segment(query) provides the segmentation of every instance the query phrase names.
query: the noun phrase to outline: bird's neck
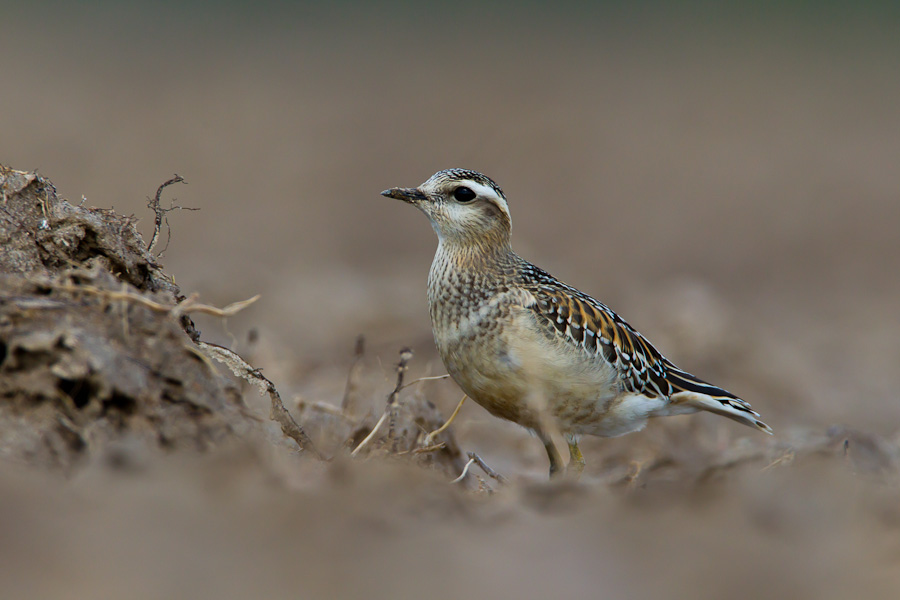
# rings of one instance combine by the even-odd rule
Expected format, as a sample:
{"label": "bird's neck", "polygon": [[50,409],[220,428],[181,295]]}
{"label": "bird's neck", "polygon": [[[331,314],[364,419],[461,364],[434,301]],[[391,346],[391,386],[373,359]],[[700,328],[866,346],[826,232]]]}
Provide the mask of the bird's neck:
{"label": "bird's neck", "polygon": [[489,272],[513,264],[517,258],[511,247],[508,235],[504,236],[499,235],[495,237],[482,237],[477,240],[439,238],[439,242],[435,257],[435,262],[440,261],[447,268],[458,271],[464,271],[475,270]]}

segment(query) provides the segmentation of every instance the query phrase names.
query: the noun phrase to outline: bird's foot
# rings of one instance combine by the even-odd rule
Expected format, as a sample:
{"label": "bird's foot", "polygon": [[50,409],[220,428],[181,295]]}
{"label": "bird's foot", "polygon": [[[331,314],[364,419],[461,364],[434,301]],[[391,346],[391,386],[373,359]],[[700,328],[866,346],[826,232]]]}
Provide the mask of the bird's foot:
{"label": "bird's foot", "polygon": [[570,460],[567,466],[566,474],[575,480],[579,479],[583,472],[585,467],[585,460],[576,440],[572,439],[567,440],[570,457]]}

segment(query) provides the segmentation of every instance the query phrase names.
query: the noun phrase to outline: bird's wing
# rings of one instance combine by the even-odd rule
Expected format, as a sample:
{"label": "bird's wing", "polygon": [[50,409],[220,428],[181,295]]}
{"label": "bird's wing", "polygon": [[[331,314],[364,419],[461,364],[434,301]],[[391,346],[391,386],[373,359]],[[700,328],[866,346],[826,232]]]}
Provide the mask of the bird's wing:
{"label": "bird's wing", "polygon": [[532,284],[527,287],[535,300],[529,307],[534,313],[540,326],[545,327],[545,333],[565,338],[572,345],[614,367],[625,390],[653,397],[659,396],[668,397],[672,394],[672,386],[666,378],[667,372],[672,365],[641,335],[613,311],[598,301],[556,280],[544,272],[534,268]]}
{"label": "bird's wing", "polygon": [[682,404],[686,407],[714,412],[769,433],[772,429],[757,419],[758,415],[747,402],[723,389],[708,383],[679,368],[666,358],[636,330],[604,304],[570,286],[560,282],[539,268],[530,265],[522,274],[534,301],[528,306],[536,315],[538,323],[545,328],[545,333],[564,338],[575,347],[613,366],[617,373],[623,390],[653,398],[660,396],[670,399],[673,405]]}

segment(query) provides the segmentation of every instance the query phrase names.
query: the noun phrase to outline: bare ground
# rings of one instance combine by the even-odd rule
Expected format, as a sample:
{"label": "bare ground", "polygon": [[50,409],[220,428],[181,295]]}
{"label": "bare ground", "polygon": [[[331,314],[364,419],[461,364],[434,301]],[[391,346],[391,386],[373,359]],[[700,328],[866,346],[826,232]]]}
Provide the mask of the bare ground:
{"label": "bare ground", "polygon": [[[301,399],[294,409],[302,428],[300,444],[267,425],[264,407],[253,387],[228,377],[185,313],[200,305],[184,296],[146,248],[130,220],[109,211],[74,206],[59,197],[47,178],[1,167],[0,180],[4,195],[2,228],[0,440],[4,458],[3,497],[5,587],[17,597],[81,595],[153,597],[200,594],[211,597],[282,594],[289,589],[319,597],[413,597],[431,585],[449,598],[473,593],[551,595],[562,586],[588,593],[599,588],[612,595],[686,593],[708,597],[810,596],[881,595],[896,585],[900,450],[897,441],[843,427],[792,427],[773,439],[732,430],[716,420],[679,420],[622,443],[585,444],[591,467],[581,481],[545,481],[539,445],[506,424],[461,419],[439,434],[428,436],[446,420],[435,404],[446,404],[448,381],[408,381],[412,351],[401,350],[393,390],[387,395],[366,359],[363,338],[347,364],[343,396],[331,402]],[[496,470],[469,463],[461,448],[472,444],[497,458]],[[251,384],[258,370],[222,349],[218,349]],[[29,566],[35,559],[51,577],[37,577]],[[262,378],[270,395],[278,396],[272,383]],[[645,564],[653,565],[653,578],[644,576]]]}

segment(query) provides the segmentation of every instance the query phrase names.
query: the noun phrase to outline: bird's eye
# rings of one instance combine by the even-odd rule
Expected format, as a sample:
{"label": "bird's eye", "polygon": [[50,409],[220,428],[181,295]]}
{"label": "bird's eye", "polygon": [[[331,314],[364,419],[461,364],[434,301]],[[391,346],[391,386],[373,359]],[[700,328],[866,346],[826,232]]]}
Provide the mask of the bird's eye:
{"label": "bird's eye", "polygon": [[468,187],[461,186],[455,189],[453,193],[454,198],[459,202],[464,203],[472,201],[476,198],[476,193]]}

